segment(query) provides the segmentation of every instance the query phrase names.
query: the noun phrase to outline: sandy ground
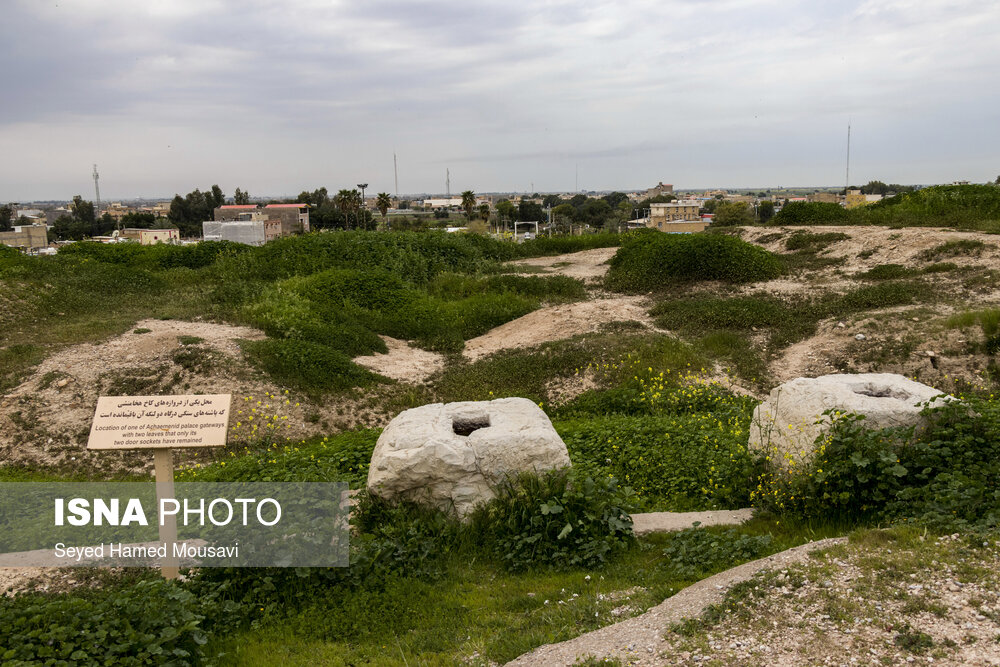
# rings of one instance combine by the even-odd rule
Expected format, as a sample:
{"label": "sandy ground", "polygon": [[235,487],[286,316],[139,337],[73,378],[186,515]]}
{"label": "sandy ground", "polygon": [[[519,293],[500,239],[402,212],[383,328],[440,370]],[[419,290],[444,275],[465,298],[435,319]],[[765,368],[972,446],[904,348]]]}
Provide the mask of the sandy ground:
{"label": "sandy ground", "polygon": [[354,358],[354,362],[386,377],[411,384],[419,384],[424,382],[432,375],[444,367],[444,358],[441,354],[424,350],[410,345],[407,341],[396,339],[386,336],[381,336],[388,348],[388,353]]}
{"label": "sandy ground", "polygon": [[666,664],[659,656],[666,646],[663,634],[670,625],[684,619],[698,617],[705,608],[722,600],[727,589],[735,584],[748,579],[761,570],[782,568],[805,560],[811,550],[826,548],[842,542],[847,538],[834,538],[808,544],[730,569],[689,586],[641,615],[597,630],[567,641],[540,647],[508,663],[516,667],[572,665],[585,656],[592,656],[597,658],[614,657],[629,665],[655,665]]}
{"label": "sandy ground", "polygon": [[594,249],[556,256],[532,258],[511,262],[516,266],[527,266],[540,268],[544,274],[564,275],[570,277],[587,281],[603,278],[609,268],[606,263],[617,251],[617,247]]}
{"label": "sandy ground", "polygon": [[543,308],[495,328],[483,335],[467,341],[463,354],[472,361],[505,349],[533,347],[545,342],[569,338],[575,335],[597,331],[602,324],[623,321],[637,321],[647,325],[652,323],[647,311],[649,306],[644,297],[631,296],[598,299]]}

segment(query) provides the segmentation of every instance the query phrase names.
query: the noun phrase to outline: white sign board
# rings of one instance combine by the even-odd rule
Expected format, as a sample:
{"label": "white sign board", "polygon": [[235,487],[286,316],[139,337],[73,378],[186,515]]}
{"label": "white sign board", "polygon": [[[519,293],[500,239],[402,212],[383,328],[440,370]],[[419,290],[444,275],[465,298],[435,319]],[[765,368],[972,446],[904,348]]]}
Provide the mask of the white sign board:
{"label": "white sign board", "polygon": [[231,398],[230,394],[208,395],[99,397],[88,442],[88,449],[101,450],[185,448],[225,446],[226,442]]}

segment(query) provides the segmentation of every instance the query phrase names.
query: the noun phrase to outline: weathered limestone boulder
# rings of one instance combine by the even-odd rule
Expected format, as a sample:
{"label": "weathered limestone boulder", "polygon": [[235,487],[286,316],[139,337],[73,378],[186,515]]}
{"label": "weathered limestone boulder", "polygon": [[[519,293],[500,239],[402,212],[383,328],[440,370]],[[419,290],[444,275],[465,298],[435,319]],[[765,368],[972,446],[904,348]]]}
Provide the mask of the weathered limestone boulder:
{"label": "weathered limestone boulder", "polygon": [[491,486],[509,476],[525,471],[543,471],[571,466],[567,449],[545,413],[532,401],[522,398],[508,398],[490,401],[432,404],[404,411],[390,422],[379,438],[372,456],[367,483],[369,492],[387,499],[411,500],[452,512],[463,518],[470,514],[475,506],[494,497]]}
{"label": "weathered limestone boulder", "polygon": [[771,390],[769,397],[755,409],[750,429],[749,447],[753,450],[767,451],[775,462],[786,468],[807,466],[813,457],[816,439],[829,427],[830,419],[823,414],[828,410],[864,415],[866,428],[902,427],[918,425],[923,421],[920,415],[924,403],[943,396],[940,391],[897,374],[873,374],[836,374],[810,378],[796,378]]}

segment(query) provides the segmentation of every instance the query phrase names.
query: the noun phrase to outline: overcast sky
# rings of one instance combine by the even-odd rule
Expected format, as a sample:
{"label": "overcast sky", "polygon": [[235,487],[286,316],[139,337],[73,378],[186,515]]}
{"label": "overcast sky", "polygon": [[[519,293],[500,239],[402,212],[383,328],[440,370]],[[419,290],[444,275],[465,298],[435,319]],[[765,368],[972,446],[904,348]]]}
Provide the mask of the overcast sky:
{"label": "overcast sky", "polygon": [[218,183],[228,196],[239,186],[254,195],[294,194],[324,186],[333,191],[367,181],[369,193],[393,190],[393,152],[398,155],[399,193],[443,192],[448,168],[452,191],[561,191],[650,187],[661,181],[684,187],[763,187],[844,184],[847,124],[851,123],[851,181],[914,183],[993,180],[1000,172],[1000,2],[993,0],[881,0],[853,1],[735,0],[501,1],[243,0],[10,0],[4,2],[0,57],[0,202],[93,196],[92,163],[98,163],[102,199],[169,196]]}

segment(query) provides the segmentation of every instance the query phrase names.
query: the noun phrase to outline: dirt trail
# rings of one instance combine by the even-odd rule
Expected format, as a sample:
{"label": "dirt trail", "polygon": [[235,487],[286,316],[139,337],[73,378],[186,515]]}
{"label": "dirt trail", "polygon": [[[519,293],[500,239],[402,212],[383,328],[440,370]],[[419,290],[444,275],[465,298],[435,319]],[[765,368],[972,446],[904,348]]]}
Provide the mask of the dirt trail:
{"label": "dirt trail", "polygon": [[625,321],[637,321],[647,325],[652,323],[647,311],[649,307],[644,297],[631,296],[598,299],[543,308],[495,328],[483,335],[467,341],[463,354],[472,361],[505,349],[533,347],[545,342],[564,339],[575,335],[597,331],[605,323]]}
{"label": "dirt trail", "polygon": [[611,247],[588,250],[556,256],[532,258],[511,262],[516,266],[527,266],[540,268],[544,274],[562,275],[583,280],[594,280],[602,278],[606,274],[609,267],[606,263],[617,251],[618,247]]}

